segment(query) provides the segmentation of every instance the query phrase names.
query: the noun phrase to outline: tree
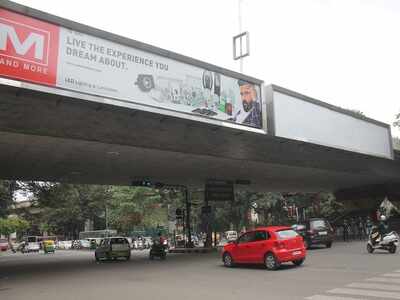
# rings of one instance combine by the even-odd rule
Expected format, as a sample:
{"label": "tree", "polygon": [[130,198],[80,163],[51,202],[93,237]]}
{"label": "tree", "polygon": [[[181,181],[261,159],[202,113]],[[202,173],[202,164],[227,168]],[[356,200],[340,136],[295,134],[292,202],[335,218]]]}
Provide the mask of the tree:
{"label": "tree", "polygon": [[395,115],[395,120],[393,124],[394,127],[400,127],[400,111],[399,113]]}
{"label": "tree", "polygon": [[16,181],[2,180],[0,180],[0,217],[5,217],[8,215],[10,206],[12,205],[14,199],[13,194],[14,196],[14,192],[17,188],[17,184]]}
{"label": "tree", "polygon": [[87,220],[91,220],[104,213],[105,204],[110,195],[108,186],[70,184],[46,182],[29,182],[24,186],[34,195],[35,201],[34,205],[41,211],[36,220],[36,227],[41,231],[53,230],[53,234],[66,235],[75,239],[78,237],[80,231],[84,231],[84,225]]}
{"label": "tree", "polygon": [[108,204],[109,220],[111,227],[121,232],[128,234],[138,226],[146,228],[154,228],[161,224],[167,223],[167,211],[161,207],[160,203],[162,198],[158,190],[140,187],[126,187],[113,186],[110,190],[110,200]]}
{"label": "tree", "polygon": [[4,235],[9,238],[10,235],[15,232],[20,232],[24,231],[28,229],[30,225],[27,221],[18,217],[13,217],[11,218],[0,218],[0,234]]}
{"label": "tree", "polygon": [[393,142],[393,148],[400,151],[400,138],[396,137],[394,137],[392,138]]}

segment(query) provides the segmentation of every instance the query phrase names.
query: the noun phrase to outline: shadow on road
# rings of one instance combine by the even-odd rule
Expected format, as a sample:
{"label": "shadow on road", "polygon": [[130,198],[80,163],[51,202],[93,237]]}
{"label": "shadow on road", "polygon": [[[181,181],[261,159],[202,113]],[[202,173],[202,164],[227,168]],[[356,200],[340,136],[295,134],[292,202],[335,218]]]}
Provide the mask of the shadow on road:
{"label": "shadow on road", "polygon": [[[259,270],[264,272],[268,272],[264,265],[260,264],[245,264],[235,265],[234,267],[230,268],[225,267],[222,263],[220,266],[222,268],[235,270],[233,269],[240,269]],[[288,270],[297,269],[300,267],[295,265],[289,262],[290,263],[285,263],[281,265],[279,269],[272,271],[269,272],[276,272]]]}

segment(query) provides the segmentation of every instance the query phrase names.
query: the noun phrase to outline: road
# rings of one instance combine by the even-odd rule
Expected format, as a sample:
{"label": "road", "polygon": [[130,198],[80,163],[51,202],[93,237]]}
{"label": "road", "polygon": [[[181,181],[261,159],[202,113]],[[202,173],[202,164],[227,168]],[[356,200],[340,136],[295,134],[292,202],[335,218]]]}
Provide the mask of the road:
{"label": "road", "polygon": [[305,265],[296,268],[290,264],[277,271],[267,271],[261,267],[245,266],[230,269],[223,267],[220,258],[216,253],[208,254],[179,254],[169,255],[166,261],[149,261],[145,251],[133,251],[131,262],[124,261],[96,263],[93,258],[93,253],[86,251],[58,251],[55,255],[33,254],[0,254],[0,300],[38,299],[42,300],[113,299],[150,299],[158,300],[187,299],[193,300],[202,299],[292,299],[326,300],[379,299],[400,299],[400,254],[375,253],[371,255],[366,253],[364,242],[337,243],[330,249],[310,249]]}

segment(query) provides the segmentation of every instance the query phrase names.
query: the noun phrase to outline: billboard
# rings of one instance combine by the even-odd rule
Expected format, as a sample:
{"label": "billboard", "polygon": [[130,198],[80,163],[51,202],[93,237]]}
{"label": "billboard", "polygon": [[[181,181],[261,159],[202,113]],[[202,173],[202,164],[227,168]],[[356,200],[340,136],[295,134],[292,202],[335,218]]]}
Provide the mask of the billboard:
{"label": "billboard", "polygon": [[131,47],[48,23],[0,8],[0,75],[31,82],[120,100],[221,120],[262,129],[262,111],[261,90],[258,84],[223,75],[219,73]]}
{"label": "billboard", "polygon": [[300,95],[289,95],[286,91],[281,91],[278,87],[274,87],[273,96],[273,114],[275,131],[275,135],[282,137],[321,145],[391,159],[392,153],[390,127],[387,125],[365,119],[357,118],[334,109],[330,106],[315,103]]}

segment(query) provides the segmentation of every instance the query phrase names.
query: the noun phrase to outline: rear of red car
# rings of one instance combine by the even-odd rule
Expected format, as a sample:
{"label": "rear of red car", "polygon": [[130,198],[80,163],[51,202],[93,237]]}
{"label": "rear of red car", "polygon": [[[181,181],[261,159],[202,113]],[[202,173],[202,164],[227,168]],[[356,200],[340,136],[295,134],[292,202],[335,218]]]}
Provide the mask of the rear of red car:
{"label": "rear of red car", "polygon": [[305,260],[306,254],[306,250],[304,246],[303,238],[290,228],[281,228],[274,231],[275,238],[274,241],[274,247],[273,251],[276,257],[280,263],[284,262]]}
{"label": "rear of red car", "polygon": [[0,239],[0,251],[7,251],[9,246],[8,244],[8,240],[4,239]]}

